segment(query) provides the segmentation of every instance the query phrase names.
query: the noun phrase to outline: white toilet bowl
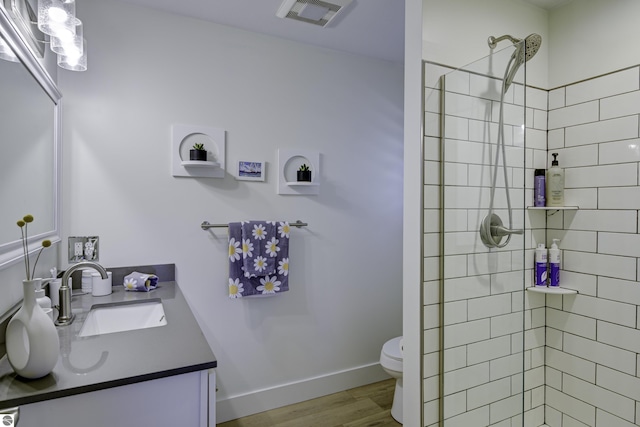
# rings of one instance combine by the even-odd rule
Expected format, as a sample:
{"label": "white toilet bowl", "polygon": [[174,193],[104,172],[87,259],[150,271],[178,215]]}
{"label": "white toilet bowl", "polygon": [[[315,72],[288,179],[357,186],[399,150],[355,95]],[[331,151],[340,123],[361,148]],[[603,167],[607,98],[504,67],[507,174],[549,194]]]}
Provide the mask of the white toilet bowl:
{"label": "white toilet bowl", "polygon": [[403,364],[402,341],[402,337],[396,337],[386,342],[383,346],[380,357],[380,363],[385,372],[396,379],[396,383],[393,402],[391,412],[393,418],[400,423],[402,423],[403,407]]}

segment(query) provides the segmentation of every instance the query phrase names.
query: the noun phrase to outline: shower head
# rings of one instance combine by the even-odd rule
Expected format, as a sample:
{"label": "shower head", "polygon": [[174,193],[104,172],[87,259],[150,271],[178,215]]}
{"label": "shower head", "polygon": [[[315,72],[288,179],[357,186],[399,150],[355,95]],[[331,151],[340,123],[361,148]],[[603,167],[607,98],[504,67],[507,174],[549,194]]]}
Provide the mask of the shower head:
{"label": "shower head", "polygon": [[526,37],[524,45],[524,51],[521,55],[524,57],[520,59],[520,62],[525,62],[531,59],[537,53],[541,46],[542,40],[541,35],[534,33]]}
{"label": "shower head", "polygon": [[532,33],[523,40],[515,38],[509,35],[504,35],[497,38],[490,36],[488,39],[488,44],[491,49],[494,49],[500,41],[507,39],[513,43],[516,47],[516,51],[512,55],[510,64],[513,63],[507,73],[504,81],[505,91],[509,87],[513,80],[517,71],[521,65],[531,59],[539,51],[542,41],[540,34]]}
{"label": "shower head", "polygon": [[527,61],[535,55],[541,46],[542,40],[541,35],[534,33],[532,33],[524,39],[524,50],[521,46],[522,39],[515,38],[509,35],[504,35],[497,38],[491,35],[488,39],[488,44],[491,50],[492,49],[496,48],[498,42],[505,40],[509,40],[515,45],[517,45],[517,49],[518,55],[517,60],[518,66],[522,63]]}

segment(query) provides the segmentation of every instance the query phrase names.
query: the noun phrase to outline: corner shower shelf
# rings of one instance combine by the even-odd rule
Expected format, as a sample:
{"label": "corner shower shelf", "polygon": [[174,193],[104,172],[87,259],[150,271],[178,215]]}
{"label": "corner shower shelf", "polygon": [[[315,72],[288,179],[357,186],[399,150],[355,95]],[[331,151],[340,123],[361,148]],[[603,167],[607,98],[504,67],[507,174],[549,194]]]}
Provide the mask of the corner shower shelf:
{"label": "corner shower shelf", "polygon": [[537,287],[530,287],[526,288],[527,291],[537,293],[551,294],[560,295],[571,295],[578,294],[578,291],[571,289],[564,288],[560,287],[546,287],[541,286]]}
{"label": "corner shower shelf", "polygon": [[564,206],[552,207],[548,206],[542,207],[528,206],[527,209],[530,210],[577,210],[580,208],[577,206]]}
{"label": "corner shower shelf", "polygon": [[542,207],[529,206],[528,205],[527,210],[533,211],[537,210],[542,211],[547,211],[547,215],[552,215],[558,212],[559,211],[570,211],[579,210],[579,206],[566,206],[550,207],[546,207],[548,206]]}

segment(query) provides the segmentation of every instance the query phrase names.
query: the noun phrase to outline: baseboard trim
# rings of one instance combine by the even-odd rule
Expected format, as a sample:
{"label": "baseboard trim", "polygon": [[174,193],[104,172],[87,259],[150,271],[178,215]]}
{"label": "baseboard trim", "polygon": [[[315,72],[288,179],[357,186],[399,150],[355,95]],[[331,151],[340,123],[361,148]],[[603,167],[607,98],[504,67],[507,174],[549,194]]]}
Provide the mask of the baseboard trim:
{"label": "baseboard trim", "polygon": [[379,363],[374,363],[350,369],[263,389],[217,401],[216,408],[216,422],[219,423],[255,414],[261,412],[315,398],[388,379],[389,375],[384,372]]}

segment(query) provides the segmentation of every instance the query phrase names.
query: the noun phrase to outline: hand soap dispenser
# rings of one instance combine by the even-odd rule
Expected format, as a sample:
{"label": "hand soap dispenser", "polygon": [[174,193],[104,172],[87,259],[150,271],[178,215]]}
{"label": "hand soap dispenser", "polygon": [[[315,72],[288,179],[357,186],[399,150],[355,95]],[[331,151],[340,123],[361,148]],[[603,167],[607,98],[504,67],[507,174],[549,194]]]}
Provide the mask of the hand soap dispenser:
{"label": "hand soap dispenser", "polygon": [[559,167],[559,163],[557,159],[558,153],[552,153],[553,158],[552,165],[548,172],[547,187],[547,206],[554,207],[559,207],[564,206],[564,170]]}

